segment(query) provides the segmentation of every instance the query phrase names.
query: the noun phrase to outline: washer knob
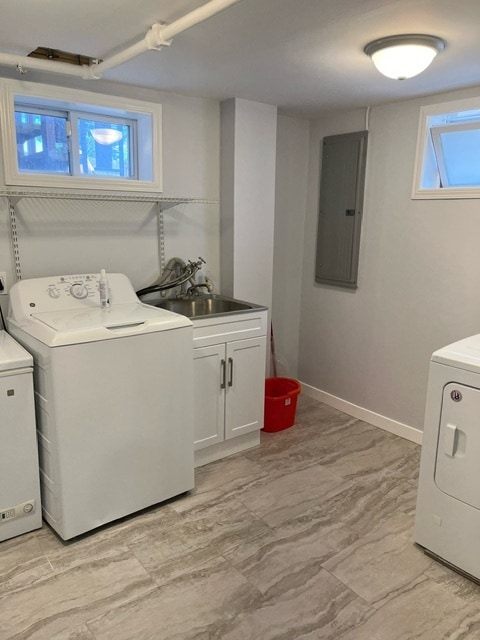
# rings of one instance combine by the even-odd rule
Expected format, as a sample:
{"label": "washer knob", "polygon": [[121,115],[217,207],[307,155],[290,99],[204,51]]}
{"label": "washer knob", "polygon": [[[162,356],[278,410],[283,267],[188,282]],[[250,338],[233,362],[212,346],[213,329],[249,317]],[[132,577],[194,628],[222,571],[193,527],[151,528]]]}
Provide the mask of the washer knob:
{"label": "washer knob", "polygon": [[59,298],[60,296],[60,292],[58,288],[54,287],[49,289],[49,294],[51,298]]}
{"label": "washer knob", "polygon": [[79,299],[83,299],[87,297],[88,295],[88,290],[84,284],[80,283],[75,283],[71,285],[70,289],[70,293],[74,298]]}

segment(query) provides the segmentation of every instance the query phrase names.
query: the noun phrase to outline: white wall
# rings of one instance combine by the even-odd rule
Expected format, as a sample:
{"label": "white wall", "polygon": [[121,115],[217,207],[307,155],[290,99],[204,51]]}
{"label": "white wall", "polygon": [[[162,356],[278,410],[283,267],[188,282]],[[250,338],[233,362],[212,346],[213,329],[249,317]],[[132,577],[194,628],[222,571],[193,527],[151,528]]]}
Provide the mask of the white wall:
{"label": "white wall", "polygon": [[[156,205],[149,204],[41,199],[24,198],[16,205],[22,276],[27,278],[64,273],[93,272],[104,266],[108,271],[118,271],[128,274],[136,289],[148,284],[159,275],[159,260]],[[163,152],[164,196],[195,198],[216,201],[216,204],[183,204],[168,210],[164,214],[166,257],[179,256],[185,259],[201,256],[208,262],[203,272],[220,287],[219,228],[219,189],[220,111],[218,101],[193,98],[106,83],[94,84],[97,91],[163,103]],[[14,281],[13,258],[10,248],[8,210],[6,198],[0,198],[0,271],[6,271],[10,285]],[[6,296],[0,296],[1,307],[6,308]],[[90,89],[92,83],[76,85],[84,89]],[[0,187],[3,186],[3,172],[0,172]]]}
{"label": "white wall", "polygon": [[418,429],[422,429],[429,359],[432,351],[452,341],[480,332],[480,289],[478,275],[480,271],[480,205],[478,200],[415,201],[411,199],[411,192],[419,110],[422,105],[478,95],[477,89],[376,107],[371,110],[365,198],[360,253],[358,290],[351,291],[314,283],[315,236],[317,223],[319,160],[320,143],[323,136],[364,129],[364,113],[359,111],[336,116],[313,123],[311,131],[311,147],[300,331],[299,375],[302,380],[316,388],[364,408]]}
{"label": "white wall", "polygon": [[273,251],[274,233],[276,140],[277,126],[277,110],[275,106],[239,99],[231,99],[221,103],[221,245],[222,287],[225,293],[238,298],[271,307],[272,301]]}
{"label": "white wall", "polygon": [[297,378],[298,374],[298,358],[304,242],[304,233],[307,195],[309,148],[309,121],[279,115],[277,123],[277,151],[276,174],[275,211],[272,318],[277,369],[277,375]]}

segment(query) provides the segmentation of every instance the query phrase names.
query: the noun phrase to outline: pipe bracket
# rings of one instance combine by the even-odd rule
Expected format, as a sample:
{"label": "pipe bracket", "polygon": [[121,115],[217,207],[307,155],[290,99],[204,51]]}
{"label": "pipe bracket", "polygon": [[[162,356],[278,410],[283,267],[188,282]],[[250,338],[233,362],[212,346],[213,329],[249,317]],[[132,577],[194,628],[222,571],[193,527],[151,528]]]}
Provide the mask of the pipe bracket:
{"label": "pipe bracket", "polygon": [[162,30],[166,27],[165,23],[154,23],[145,36],[145,40],[148,49],[160,50],[162,48],[166,46],[170,46],[173,39],[167,40],[162,37]]}
{"label": "pipe bracket", "polygon": [[101,72],[95,72],[99,65],[99,62],[96,62],[91,65],[82,65],[83,72],[82,77],[84,80],[94,79],[96,80],[101,78],[102,76]]}

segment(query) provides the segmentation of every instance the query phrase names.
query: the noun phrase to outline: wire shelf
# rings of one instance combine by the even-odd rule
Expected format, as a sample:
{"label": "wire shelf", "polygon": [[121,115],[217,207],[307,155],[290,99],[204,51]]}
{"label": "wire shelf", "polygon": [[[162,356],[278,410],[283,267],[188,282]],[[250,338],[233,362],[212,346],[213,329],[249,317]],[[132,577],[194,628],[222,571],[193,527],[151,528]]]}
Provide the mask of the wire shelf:
{"label": "wire shelf", "polygon": [[67,191],[22,190],[14,189],[0,189],[0,196],[8,197],[17,201],[23,198],[41,198],[66,199],[108,201],[122,201],[147,202],[158,203],[163,210],[177,206],[181,204],[219,204],[219,200],[183,197],[166,197],[156,193],[111,193]]}

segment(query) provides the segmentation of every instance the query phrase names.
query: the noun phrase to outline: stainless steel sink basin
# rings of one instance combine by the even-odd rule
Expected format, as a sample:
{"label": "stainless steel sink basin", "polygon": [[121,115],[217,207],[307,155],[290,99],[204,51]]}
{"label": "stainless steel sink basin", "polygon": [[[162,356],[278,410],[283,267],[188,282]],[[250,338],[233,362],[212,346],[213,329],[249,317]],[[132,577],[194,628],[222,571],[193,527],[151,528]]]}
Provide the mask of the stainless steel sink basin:
{"label": "stainless steel sink basin", "polygon": [[169,299],[143,300],[148,304],[161,308],[192,318],[216,315],[224,315],[234,313],[238,313],[263,308],[258,305],[230,298],[215,294],[209,294],[183,299]]}

